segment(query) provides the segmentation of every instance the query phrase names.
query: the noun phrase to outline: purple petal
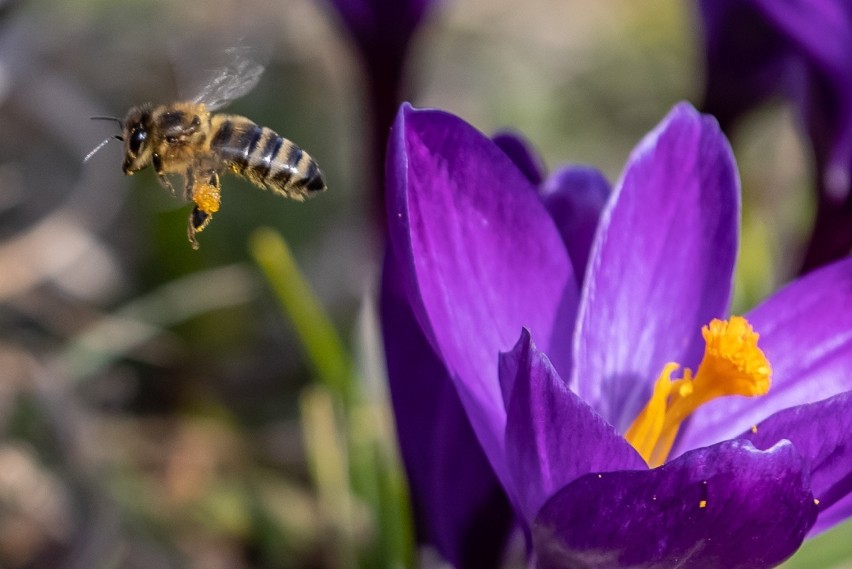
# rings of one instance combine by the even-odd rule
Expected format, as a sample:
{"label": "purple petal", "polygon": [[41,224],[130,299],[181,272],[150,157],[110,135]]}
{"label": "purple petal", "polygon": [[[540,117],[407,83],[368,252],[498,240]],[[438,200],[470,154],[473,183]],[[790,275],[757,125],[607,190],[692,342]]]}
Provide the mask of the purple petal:
{"label": "purple petal", "polygon": [[386,194],[385,163],[388,131],[393,123],[399,104],[403,100],[404,72],[410,45],[417,30],[435,0],[329,0],[339,13],[343,24],[350,34],[360,56],[365,86],[363,109],[366,131],[364,137],[363,162],[362,166],[368,182],[365,187],[371,194],[368,206],[377,230],[384,236]]}
{"label": "purple petal", "polygon": [[493,142],[513,161],[518,168],[534,186],[539,186],[544,179],[545,169],[542,161],[528,140],[521,135],[517,133],[509,131],[500,131],[492,137]]}
{"label": "purple petal", "polygon": [[489,139],[454,115],[434,110],[416,110],[406,104],[402,106],[390,138],[388,164],[388,202],[389,236],[415,316],[432,346],[446,366],[477,435],[500,480],[507,481],[503,442],[506,417],[497,376],[498,354],[513,347],[520,327],[527,326],[552,354],[557,370],[567,371],[570,361],[570,341],[578,295],[569,257],[553,223],[534,188],[505,154]]}
{"label": "purple petal", "polygon": [[746,441],[729,441],[719,445],[690,452],[679,459],[654,470],[617,472],[584,476],[562,490],[543,506],[535,524],[533,534],[539,569],[582,567],[586,569],[636,568],[649,569],[756,569],[774,567],[797,549],[818,515],[809,487],[806,465],[790,443],[782,443],[767,451],[759,451]]}
{"label": "purple petal", "polygon": [[378,46],[393,47],[399,50],[404,50],[411,36],[434,0],[331,0],[331,5],[336,8],[347,28],[365,52],[371,53],[377,50]]}
{"label": "purple petal", "polygon": [[785,94],[798,103],[816,149],[818,162],[829,170],[821,174],[828,184],[829,192],[843,199],[848,193],[850,164],[852,160],[852,68],[848,55],[852,50],[852,4],[844,0],[704,0],[700,3],[702,18],[706,29],[707,85],[705,110],[719,115],[724,125],[755,104],[777,93]]}
{"label": "purple petal", "polygon": [[401,453],[406,469],[418,526],[426,542],[433,544],[446,559],[459,569],[497,567],[514,516],[506,497],[472,429],[446,370],[423,335],[402,292],[393,258],[387,257],[384,269],[381,296],[381,314],[390,387]]}
{"label": "purple petal", "polygon": [[768,394],[757,398],[727,397],[710,402],[696,411],[677,444],[677,449],[696,448],[733,437],[759,423],[770,415],[786,408],[822,400],[852,389],[852,309],[852,259],[846,259],[812,273],[788,285],[745,316],[760,336],[758,343],[766,355],[772,367],[772,385]]}
{"label": "purple petal", "polygon": [[852,515],[852,494],[848,494],[838,501],[829,509],[825,511],[821,511],[817,522],[807,536],[809,539],[843,522],[848,522]]}
{"label": "purple petal", "polygon": [[506,450],[513,484],[511,492],[527,518],[531,523],[542,505],[553,493],[582,475],[592,472],[647,468],[644,461],[631,445],[584,402],[567,388],[544,354],[536,349],[526,328],[513,351],[500,355],[500,379],[506,393],[511,393],[507,401]]}
{"label": "purple petal", "polygon": [[[820,516],[812,531],[812,535],[828,529],[835,523],[844,519],[834,515],[832,511],[844,498],[848,498],[852,489],[852,392],[847,392],[826,400],[783,410],[756,425],[756,432],[749,430],[740,437],[749,440],[759,449],[769,448],[782,439],[790,440],[810,467],[812,493],[819,501]],[[849,514],[849,509],[842,513]],[[848,507],[848,503],[840,505]]]}
{"label": "purple petal", "polygon": [[572,261],[575,274],[581,282],[584,276],[593,240],[601,214],[611,193],[610,185],[600,171],[592,167],[576,166],[568,166],[557,171],[545,182],[542,193],[545,205],[557,224]]}
{"label": "purple petal", "polygon": [[785,34],[780,33],[755,3],[748,0],[699,0],[699,5],[704,31],[706,66],[705,98],[703,110],[717,117],[726,128],[744,112],[774,94],[784,86],[788,76],[793,74],[797,64],[792,56],[789,41]]}
{"label": "purple petal", "polygon": [[757,104],[780,95],[792,101],[811,141],[815,163],[817,200],[815,222],[803,260],[802,271],[806,272],[848,255],[852,246],[852,68],[852,2],[846,0],[701,0],[700,7],[705,30],[706,56],[706,89],[703,110],[717,116],[726,131],[731,129],[738,118]]}
{"label": "purple petal", "polygon": [[727,312],[737,245],[739,213],[739,183],[731,150],[713,118],[700,115],[689,104],[680,104],[633,151],[621,181],[602,217],[590,259],[584,287],[575,342],[575,367],[571,386],[609,422],[623,433],[645,402],[652,384],[667,362],[673,361],[694,369],[703,351],[702,326]]}

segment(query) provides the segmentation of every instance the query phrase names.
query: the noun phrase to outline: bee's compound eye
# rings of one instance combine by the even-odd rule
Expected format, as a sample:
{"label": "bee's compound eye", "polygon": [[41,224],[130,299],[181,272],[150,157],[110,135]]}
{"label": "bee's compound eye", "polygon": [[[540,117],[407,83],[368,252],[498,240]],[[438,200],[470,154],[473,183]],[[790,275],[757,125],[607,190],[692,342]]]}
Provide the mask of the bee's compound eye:
{"label": "bee's compound eye", "polygon": [[128,142],[130,152],[135,155],[138,155],[144,142],[147,137],[147,131],[140,127],[135,127],[131,132]]}

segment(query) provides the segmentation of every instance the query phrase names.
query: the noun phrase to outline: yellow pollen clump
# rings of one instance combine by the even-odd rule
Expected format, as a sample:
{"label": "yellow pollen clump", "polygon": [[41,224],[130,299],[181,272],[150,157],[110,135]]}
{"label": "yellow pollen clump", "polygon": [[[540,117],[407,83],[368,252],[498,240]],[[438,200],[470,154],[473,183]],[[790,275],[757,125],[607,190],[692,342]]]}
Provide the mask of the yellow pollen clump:
{"label": "yellow pollen clump", "polygon": [[706,508],[707,504],[707,501],[705,500],[700,500],[699,503],[699,508],[704,509],[702,508]]}
{"label": "yellow pollen clump", "polygon": [[194,190],[193,195],[193,199],[201,211],[210,214],[217,212],[220,208],[221,194],[220,188],[215,185],[207,183],[201,183]]}
{"label": "yellow pollen clump", "polygon": [[704,356],[694,376],[689,368],[683,369],[683,378],[672,378],[672,374],[681,366],[671,362],[666,364],[656,382],[650,399],[628,430],[625,437],[652,468],[663,464],[668,456],[682,422],[700,406],[716,398],[730,395],[755,396],[766,394],[770,388],[771,366],[763,353],[757,346],[758,335],[744,317],[734,316],[725,321],[715,319],[701,330],[706,344]]}

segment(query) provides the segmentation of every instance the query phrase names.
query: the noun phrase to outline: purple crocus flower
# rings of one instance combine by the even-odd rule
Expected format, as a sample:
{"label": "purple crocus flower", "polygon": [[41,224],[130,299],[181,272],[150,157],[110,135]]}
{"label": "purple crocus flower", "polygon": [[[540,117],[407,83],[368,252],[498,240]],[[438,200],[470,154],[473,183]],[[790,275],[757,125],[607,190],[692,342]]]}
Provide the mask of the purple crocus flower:
{"label": "purple crocus flower", "polygon": [[387,134],[400,101],[404,67],[410,44],[416,31],[422,22],[428,10],[435,0],[330,0],[331,5],[337,10],[345,27],[351,36],[362,60],[366,77],[367,95],[372,154],[368,159],[371,163],[371,177],[376,189],[373,195],[379,223],[383,222],[384,197],[383,193],[384,155]]}
{"label": "purple crocus flower", "polygon": [[794,103],[812,144],[817,174],[818,207],[815,224],[803,267],[807,270],[847,255],[852,248],[852,92],[852,4],[847,0],[700,0],[699,5],[705,33],[707,79],[703,111],[716,115],[724,130],[728,131],[743,113],[771,97],[781,95]]}
{"label": "purple crocus flower", "polygon": [[[637,146],[603,211],[576,180],[595,178],[576,169],[565,170],[536,186],[536,171],[520,146],[490,139],[452,114],[403,106],[392,129],[388,159],[389,248],[383,277],[382,314],[388,369],[401,446],[424,535],[457,567],[495,566],[494,554],[514,522],[526,536],[531,563],[540,568],[753,568],[774,567],[793,553],[805,539],[850,516],[852,504],[852,260],[839,261],[789,285],[743,317],[727,317],[738,237],[739,185],[732,153],[715,120],[681,103]],[[514,520],[503,517],[502,496],[511,504]],[[490,551],[488,564],[469,561]],[[597,224],[593,239],[583,237]]]}

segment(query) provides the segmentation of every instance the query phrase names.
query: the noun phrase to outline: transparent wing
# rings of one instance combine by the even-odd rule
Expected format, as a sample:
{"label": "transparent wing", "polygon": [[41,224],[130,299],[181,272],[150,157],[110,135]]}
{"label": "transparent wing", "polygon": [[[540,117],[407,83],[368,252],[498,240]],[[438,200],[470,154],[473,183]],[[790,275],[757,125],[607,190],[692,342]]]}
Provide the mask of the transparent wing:
{"label": "transparent wing", "polygon": [[209,110],[216,110],[225,106],[230,102],[248,93],[257,84],[264,69],[259,53],[252,48],[243,46],[229,48],[225,51],[226,63],[209,81],[193,99],[193,102],[206,105]]}

